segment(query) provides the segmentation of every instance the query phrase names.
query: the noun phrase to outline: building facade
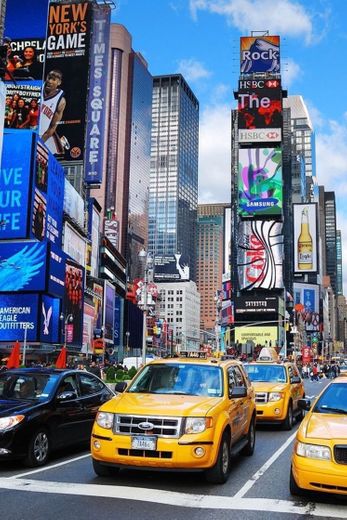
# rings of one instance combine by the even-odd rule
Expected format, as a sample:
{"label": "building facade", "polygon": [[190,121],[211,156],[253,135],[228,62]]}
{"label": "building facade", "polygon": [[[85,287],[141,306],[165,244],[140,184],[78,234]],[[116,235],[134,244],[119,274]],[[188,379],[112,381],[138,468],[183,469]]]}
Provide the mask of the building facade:
{"label": "building facade", "polygon": [[185,80],[180,74],[174,75],[154,77],[153,90],[152,123],[151,157],[149,201],[149,251],[154,255],[164,255],[180,253],[189,256],[191,279],[196,280],[196,227],[198,196],[198,146],[199,124],[199,102]]}

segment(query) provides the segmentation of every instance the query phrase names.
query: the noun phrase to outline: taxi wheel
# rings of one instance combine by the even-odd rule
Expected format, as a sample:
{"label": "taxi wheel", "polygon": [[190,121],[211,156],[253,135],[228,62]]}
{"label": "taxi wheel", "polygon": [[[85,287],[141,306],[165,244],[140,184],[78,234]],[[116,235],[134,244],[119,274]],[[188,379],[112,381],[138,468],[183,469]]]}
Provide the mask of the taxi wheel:
{"label": "taxi wheel", "polygon": [[290,401],[288,405],[287,413],[286,417],[283,423],[283,429],[288,431],[292,429],[293,425],[293,409],[292,404]]}
{"label": "taxi wheel", "polygon": [[295,496],[301,496],[305,494],[304,490],[297,485],[294,478],[292,470],[292,468],[291,467],[290,474],[290,479],[289,483],[290,493]]}
{"label": "taxi wheel", "polygon": [[25,464],[30,467],[43,466],[47,461],[49,456],[50,450],[50,441],[48,433],[46,429],[40,428],[33,434],[31,438],[29,443],[27,455],[25,459]]}
{"label": "taxi wheel", "polygon": [[228,433],[224,432],[221,442],[216,463],[213,467],[205,471],[205,477],[207,482],[215,484],[224,484],[228,479],[230,472],[230,438]]}
{"label": "taxi wheel", "polygon": [[248,432],[247,437],[247,443],[241,451],[241,455],[249,456],[253,455],[254,451],[255,443],[255,420],[254,416],[253,416],[250,423]]}
{"label": "taxi wheel", "polygon": [[94,459],[92,459],[93,467],[94,471],[98,476],[103,477],[109,477],[116,474],[118,469],[119,468],[115,468],[105,465]]}

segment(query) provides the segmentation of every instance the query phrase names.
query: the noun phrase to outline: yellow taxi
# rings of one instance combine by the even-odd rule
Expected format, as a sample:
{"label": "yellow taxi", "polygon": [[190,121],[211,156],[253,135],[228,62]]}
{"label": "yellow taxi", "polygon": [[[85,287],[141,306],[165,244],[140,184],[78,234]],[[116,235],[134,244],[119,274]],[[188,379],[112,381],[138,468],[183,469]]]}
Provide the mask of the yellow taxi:
{"label": "yellow taxi", "polygon": [[312,406],[308,399],[301,400],[298,405],[305,410],[309,410],[298,430],[293,452],[290,476],[290,492],[294,495],[301,495],[306,490],[347,495],[347,380],[345,376],[334,379],[320,394]]}
{"label": "yellow taxi", "polygon": [[245,364],[244,366],[255,389],[256,397],[256,405],[257,421],[260,423],[274,423],[281,424],[285,430],[292,430],[295,416],[300,421],[303,416],[303,412],[298,406],[298,401],[305,396],[304,384],[302,380],[299,372],[295,364],[290,362],[280,362],[279,358],[274,349],[263,348],[260,353],[257,361]]}
{"label": "yellow taxi", "polygon": [[225,483],[229,475],[231,456],[239,452],[245,455],[252,455],[255,443],[255,424],[256,418],[254,390],[240,362],[233,360],[202,359],[203,352],[187,352],[176,358],[155,360],[144,366],[125,389],[118,386],[115,390],[125,390],[99,409],[93,428],[91,440],[91,450],[94,470],[98,476],[108,476],[123,467],[203,471],[208,481],[214,483]]}

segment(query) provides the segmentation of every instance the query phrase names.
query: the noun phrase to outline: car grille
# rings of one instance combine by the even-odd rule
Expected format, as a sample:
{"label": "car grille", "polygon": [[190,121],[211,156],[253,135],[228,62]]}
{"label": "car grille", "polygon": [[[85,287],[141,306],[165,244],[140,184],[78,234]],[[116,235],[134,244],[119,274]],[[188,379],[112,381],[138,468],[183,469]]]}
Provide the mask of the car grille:
{"label": "car grille", "polygon": [[[113,430],[114,434],[133,435],[140,434],[144,435],[145,434],[156,435],[159,437],[179,438],[181,430],[182,418],[172,417],[161,417],[139,416],[116,414]],[[153,429],[145,431],[137,426],[143,422],[148,422],[153,424]]]}
{"label": "car grille", "polygon": [[343,486],[337,486],[320,483],[310,482],[310,486],[311,485],[318,488],[322,490],[339,491],[345,492],[347,491],[347,487]]}
{"label": "car grille", "polygon": [[143,450],[133,449],[125,449],[122,448],[118,449],[118,454],[123,456],[138,457],[156,458],[163,459],[171,459],[172,457],[172,452],[166,451]]}
{"label": "car grille", "polygon": [[347,445],[335,445],[334,448],[334,455],[335,461],[339,464],[347,464]]}
{"label": "car grille", "polygon": [[268,394],[265,392],[256,392],[256,394],[255,399],[256,403],[267,403],[268,399]]}

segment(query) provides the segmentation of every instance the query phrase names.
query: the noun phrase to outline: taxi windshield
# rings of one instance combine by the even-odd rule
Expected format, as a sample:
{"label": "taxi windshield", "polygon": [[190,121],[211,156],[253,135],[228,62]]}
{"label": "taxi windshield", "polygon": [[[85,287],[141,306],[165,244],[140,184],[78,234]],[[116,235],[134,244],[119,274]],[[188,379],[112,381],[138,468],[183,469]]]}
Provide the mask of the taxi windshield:
{"label": "taxi windshield", "polygon": [[190,363],[178,363],[170,364],[151,364],[146,366],[134,380],[128,390],[129,393],[146,393],[163,394],[186,395],[203,395],[211,397],[221,397],[223,394],[223,385],[222,372],[219,367],[194,364]]}
{"label": "taxi windshield", "polygon": [[347,414],[347,383],[335,383],[328,386],[315,405],[313,411],[315,413],[343,414]]}
{"label": "taxi windshield", "polygon": [[244,364],[245,368],[252,383],[253,382],[279,382],[283,383],[286,382],[286,372],[284,366],[274,365],[248,364]]}

